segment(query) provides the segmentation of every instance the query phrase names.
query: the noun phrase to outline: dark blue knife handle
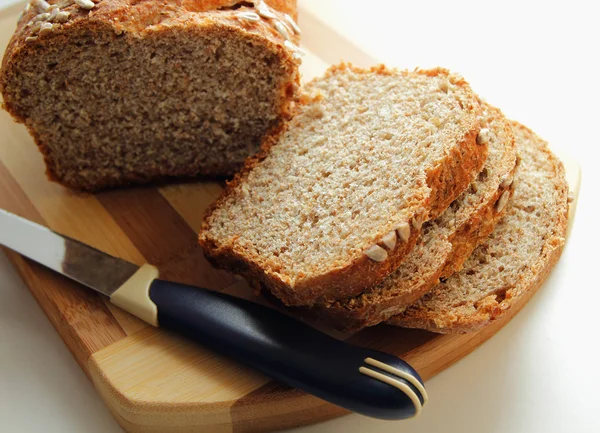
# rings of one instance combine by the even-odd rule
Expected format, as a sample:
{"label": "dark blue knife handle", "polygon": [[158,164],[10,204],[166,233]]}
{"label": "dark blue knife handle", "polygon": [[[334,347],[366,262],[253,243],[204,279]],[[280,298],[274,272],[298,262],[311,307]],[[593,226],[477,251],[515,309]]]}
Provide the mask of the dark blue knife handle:
{"label": "dark blue knife handle", "polygon": [[393,355],[352,345],[331,337],[305,324],[275,310],[249,301],[205,289],[155,279],[150,286],[150,297],[157,307],[159,326],[186,336],[206,347],[230,357],[290,386],[300,389],[346,409],[369,416],[384,419],[402,419],[414,416],[417,411],[416,405],[407,394],[395,386],[358,372],[361,365],[405,384],[418,396],[420,404],[424,404],[425,396],[411,383],[383,370],[365,364],[365,358],[373,358],[413,376],[422,384],[422,380],[411,366]]}

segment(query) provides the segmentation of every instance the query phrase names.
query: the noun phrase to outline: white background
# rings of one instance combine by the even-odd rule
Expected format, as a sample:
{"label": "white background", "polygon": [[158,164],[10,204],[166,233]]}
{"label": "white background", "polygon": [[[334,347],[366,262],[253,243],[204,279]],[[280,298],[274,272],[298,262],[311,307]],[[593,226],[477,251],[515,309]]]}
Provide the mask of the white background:
{"label": "white background", "polygon": [[[304,432],[439,432],[451,433],[480,432],[600,432],[600,383],[598,323],[600,319],[599,247],[598,220],[600,177],[598,163],[600,155],[600,80],[598,66],[600,55],[600,26],[594,2],[527,2],[395,1],[303,0],[305,5],[372,55],[390,64],[409,68],[441,65],[461,73],[482,96],[547,139],[554,148],[565,150],[582,165],[583,180],[575,226],[563,257],[546,285],[510,324],[475,352],[427,383],[430,400],[420,419],[400,422],[382,422],[355,415],[300,430]],[[0,253],[0,432],[116,432],[120,430],[4,255]],[[0,0],[0,6],[11,1]]]}

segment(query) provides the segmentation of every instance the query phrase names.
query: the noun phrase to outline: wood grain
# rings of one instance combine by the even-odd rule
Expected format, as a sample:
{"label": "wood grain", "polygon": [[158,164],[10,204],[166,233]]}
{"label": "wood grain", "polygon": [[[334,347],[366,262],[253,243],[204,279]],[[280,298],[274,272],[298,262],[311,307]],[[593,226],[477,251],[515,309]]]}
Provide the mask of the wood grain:
{"label": "wood grain", "polygon": [[218,198],[223,188],[223,184],[216,182],[206,182],[197,184],[169,185],[158,189],[160,193],[186,222],[196,234],[199,231],[204,213],[208,206]]}
{"label": "wood grain", "polygon": [[[8,257],[16,268],[38,302],[82,368],[87,372],[87,362],[92,354],[109,345],[124,338],[126,334],[119,323],[106,307],[102,299],[94,293],[67,279],[9,250],[3,248]],[[17,183],[10,175],[4,164],[0,161],[0,207],[41,224],[47,224]]]}
{"label": "wood grain", "polygon": [[[161,330],[150,327],[87,290],[10,251],[5,251],[82,368],[86,371],[114,417],[127,431],[149,433],[206,431],[215,432],[255,432],[292,427],[317,422],[343,415],[346,411],[295,389],[279,384],[256,372]],[[246,282],[209,266],[197,245],[196,236],[205,209],[220,193],[223,184],[212,182],[197,182],[113,191],[95,195],[74,193],[46,179],[42,160],[24,126],[14,124],[6,113],[0,112],[0,207],[52,228],[110,253],[138,264],[148,261],[158,266],[163,278],[200,286],[265,303],[266,299],[254,298]],[[339,338],[348,338],[352,343],[386,351],[405,358],[427,380],[469,353],[492,336],[515,315],[535,292],[531,291],[504,318],[474,334],[441,336],[422,331],[401,329],[381,325],[354,335],[341,334],[326,330]],[[308,51],[302,70],[305,81],[318,75],[330,64],[343,58],[361,66],[372,65],[374,61],[324,24],[322,20],[301,9],[300,20],[304,30],[304,42]],[[20,8],[14,7],[0,13],[0,46],[6,46]],[[580,174],[578,166],[568,160],[567,173],[572,190],[579,191]]]}

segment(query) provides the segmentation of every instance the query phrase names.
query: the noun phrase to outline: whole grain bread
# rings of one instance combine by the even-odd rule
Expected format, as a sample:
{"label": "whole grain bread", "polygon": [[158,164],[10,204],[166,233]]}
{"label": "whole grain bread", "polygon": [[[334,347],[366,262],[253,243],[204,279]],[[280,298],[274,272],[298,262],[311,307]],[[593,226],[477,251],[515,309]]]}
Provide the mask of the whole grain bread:
{"label": "whole grain bread", "polygon": [[381,283],[368,289],[358,296],[330,303],[316,304],[311,314],[341,330],[355,330],[378,324],[399,313],[435,286],[441,278],[446,278],[459,269],[479,242],[486,238],[506,211],[506,203],[511,193],[510,187],[516,166],[516,152],[515,139],[509,122],[499,110],[484,103],[483,108],[483,127],[489,130],[488,158],[483,169],[473,183],[437,219],[426,224],[417,245],[397,269]]}
{"label": "whole grain bread", "polygon": [[127,184],[177,177],[232,175],[242,166],[245,158],[256,153],[266,133],[278,129],[289,116],[297,90],[299,57],[295,0],[274,0],[247,2],[231,0],[199,0],[190,2],[114,0],[48,0],[31,0],[18,23],[17,29],[6,50],[0,73],[0,86],[5,108],[16,120],[25,124],[44,156],[49,176],[69,187],[90,191]]}
{"label": "whole grain bread", "polygon": [[403,327],[420,328],[442,333],[457,333],[474,331],[500,318],[511,308],[516,308],[534,292],[546,278],[561,254],[565,240],[568,218],[568,188],[562,163],[550,152],[545,142],[524,126],[514,122],[513,127],[515,132],[520,163],[514,178],[514,191],[507,213],[486,241],[479,246],[464,264],[464,268],[436,287],[403,313],[392,318],[389,323]]}
{"label": "whole grain bread", "polygon": [[241,274],[256,284],[263,285],[287,305],[306,305],[354,296],[382,280],[395,269],[415,245],[423,223],[438,216],[473,180],[484,164],[487,154],[486,135],[479,136],[481,105],[465,80],[442,69],[409,71],[390,70],[380,66],[365,70],[341,63],[307,85],[296,115],[279,138],[267,141],[262,154],[248,160],[244,169],[230,184],[222,196],[207,212],[199,238],[206,255],[216,265]]}

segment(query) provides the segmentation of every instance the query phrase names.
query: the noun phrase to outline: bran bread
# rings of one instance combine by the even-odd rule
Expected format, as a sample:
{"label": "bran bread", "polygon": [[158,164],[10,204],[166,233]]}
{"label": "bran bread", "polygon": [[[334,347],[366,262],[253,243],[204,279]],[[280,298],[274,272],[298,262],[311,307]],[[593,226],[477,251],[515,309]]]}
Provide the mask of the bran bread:
{"label": "bran bread", "polygon": [[291,113],[299,82],[298,28],[293,20],[296,16],[296,0],[275,0],[248,2],[229,0],[200,0],[191,2],[114,0],[78,0],[30,0],[5,53],[0,74],[0,87],[5,109],[18,121],[25,124],[44,156],[49,177],[78,190],[95,191],[103,188],[173,178],[232,175],[241,168],[246,157],[255,154],[267,133],[278,129]]}
{"label": "bran bread", "polygon": [[381,66],[365,70],[341,63],[307,85],[295,116],[278,139],[267,141],[261,154],[248,160],[244,169],[230,184],[222,196],[207,212],[199,237],[206,256],[216,265],[241,274],[253,282],[264,286],[287,305],[306,305],[354,296],[382,280],[395,269],[415,245],[423,223],[438,216],[474,179],[481,170],[487,156],[486,136],[479,137],[481,106],[468,84],[460,77],[441,69],[414,72],[391,70]]}
{"label": "bran bread", "polygon": [[416,246],[396,270],[381,283],[364,291],[359,296],[330,303],[315,305],[311,314],[339,329],[356,330],[382,322],[399,313],[435,286],[441,278],[446,278],[459,269],[479,242],[486,238],[506,211],[506,202],[511,192],[510,187],[516,166],[516,154],[515,139],[509,122],[499,110],[484,103],[483,108],[483,126],[489,130],[488,158],[483,169],[473,183],[437,219],[426,224],[422,236]]}
{"label": "bran bread", "polygon": [[458,333],[474,331],[503,316],[505,312],[538,288],[548,275],[560,256],[565,242],[568,219],[568,188],[562,163],[550,152],[545,142],[524,126],[514,122],[513,127],[515,132],[520,163],[514,178],[514,193],[509,203],[507,213],[488,238],[474,252],[465,263],[463,269],[438,285],[403,313],[392,318],[389,323],[403,327],[420,328],[441,333]]}

